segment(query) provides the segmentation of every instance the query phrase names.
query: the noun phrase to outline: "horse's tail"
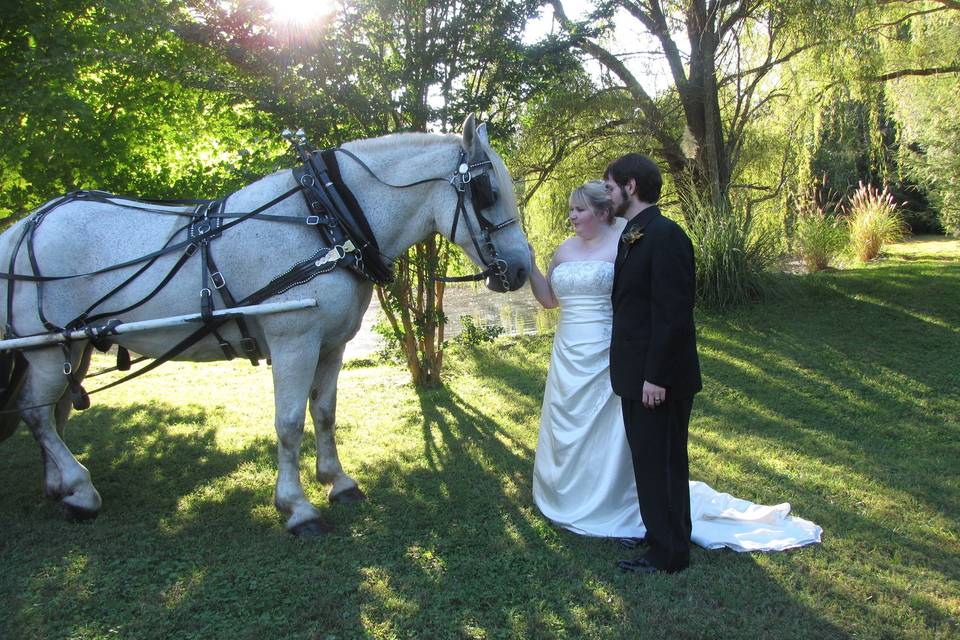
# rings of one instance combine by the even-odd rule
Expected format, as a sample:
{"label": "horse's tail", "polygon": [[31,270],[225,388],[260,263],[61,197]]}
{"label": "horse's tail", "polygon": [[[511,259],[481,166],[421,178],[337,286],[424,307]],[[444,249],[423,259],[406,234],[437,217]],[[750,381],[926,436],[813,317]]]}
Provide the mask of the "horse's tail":
{"label": "horse's tail", "polygon": [[0,442],[4,441],[14,433],[21,420],[20,414],[16,409],[16,400],[25,379],[28,366],[28,362],[20,352],[0,352]]}

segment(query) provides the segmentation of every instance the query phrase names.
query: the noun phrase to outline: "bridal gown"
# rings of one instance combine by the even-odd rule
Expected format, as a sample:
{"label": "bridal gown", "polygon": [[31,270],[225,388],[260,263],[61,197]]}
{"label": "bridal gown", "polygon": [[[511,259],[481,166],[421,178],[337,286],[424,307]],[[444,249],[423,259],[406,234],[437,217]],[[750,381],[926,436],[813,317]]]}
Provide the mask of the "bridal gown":
{"label": "bridal gown", "polygon": [[[579,261],[558,263],[550,276],[552,288],[561,308],[544,395],[534,469],[533,499],[545,518],[580,535],[607,537],[644,537],[645,531],[640,516],[630,450],[626,440],[619,398],[611,390],[608,361],[612,312],[610,296],[613,282],[613,264],[606,261]],[[690,481],[692,542],[708,549],[726,547],[739,551],[763,551],[780,550],[820,542],[821,528],[811,522],[790,515],[790,505],[762,506],[715,491],[703,482]]]}

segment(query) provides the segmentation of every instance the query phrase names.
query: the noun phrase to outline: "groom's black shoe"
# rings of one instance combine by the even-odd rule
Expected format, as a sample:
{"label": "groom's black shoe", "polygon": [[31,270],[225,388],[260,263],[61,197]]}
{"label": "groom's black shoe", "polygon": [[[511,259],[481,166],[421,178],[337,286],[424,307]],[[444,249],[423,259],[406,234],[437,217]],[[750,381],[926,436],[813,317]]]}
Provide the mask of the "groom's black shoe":
{"label": "groom's black shoe", "polygon": [[648,546],[648,543],[645,537],[637,538],[626,537],[624,538],[620,538],[617,540],[620,545],[628,549],[634,549],[641,546],[644,547]]}
{"label": "groom's black shoe", "polygon": [[625,571],[642,574],[671,573],[673,572],[659,568],[650,563],[645,557],[642,556],[631,560],[619,560],[616,565],[621,569]]}

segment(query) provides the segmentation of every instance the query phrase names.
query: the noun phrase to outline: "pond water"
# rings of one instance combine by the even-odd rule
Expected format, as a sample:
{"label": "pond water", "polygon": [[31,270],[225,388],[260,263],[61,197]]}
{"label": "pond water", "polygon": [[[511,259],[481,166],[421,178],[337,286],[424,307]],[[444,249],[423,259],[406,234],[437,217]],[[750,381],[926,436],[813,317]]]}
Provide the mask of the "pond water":
{"label": "pond water", "polygon": [[[448,319],[445,331],[445,339],[451,339],[463,332],[463,318],[468,315],[477,326],[501,326],[506,335],[517,335],[534,334],[555,329],[559,311],[543,309],[534,298],[528,285],[517,291],[499,294],[482,287],[469,285],[447,286],[444,297],[444,309]],[[381,337],[373,331],[373,327],[383,316],[375,293],[373,299],[364,317],[358,335],[346,346],[345,359],[368,357],[382,347]]]}

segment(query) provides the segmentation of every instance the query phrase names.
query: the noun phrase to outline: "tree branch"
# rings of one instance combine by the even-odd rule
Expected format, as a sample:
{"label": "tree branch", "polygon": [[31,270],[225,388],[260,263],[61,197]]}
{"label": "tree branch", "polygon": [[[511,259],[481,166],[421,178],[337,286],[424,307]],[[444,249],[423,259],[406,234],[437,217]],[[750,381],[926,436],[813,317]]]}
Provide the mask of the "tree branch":
{"label": "tree branch", "polygon": [[676,85],[681,92],[687,83],[686,75],[681,54],[678,47],[671,37],[664,13],[657,0],[652,0],[646,12],[640,5],[627,1],[620,3],[630,14],[643,24],[646,29],[660,41],[663,53],[667,60]]}
{"label": "tree branch", "polygon": [[948,66],[913,69],[903,69],[865,78],[867,80],[883,82],[909,76],[929,76],[945,74],[953,74],[960,73],[960,65],[952,65]]}
{"label": "tree branch", "polygon": [[562,6],[561,0],[550,0],[554,9],[554,13],[561,25],[573,39],[574,45],[595,58],[604,66],[618,77],[624,83],[627,90],[636,101],[647,122],[647,127],[651,133],[664,148],[678,159],[683,157],[677,141],[672,139],[662,126],[656,126],[655,123],[663,123],[664,119],[659,109],[650,96],[622,61],[606,49],[592,41],[575,33],[575,25],[567,17]]}
{"label": "tree branch", "polygon": [[[960,1],[956,0],[929,0],[942,5],[946,8],[956,10],[960,10]],[[913,4],[924,0],[881,0],[877,3],[880,5],[905,4]]]}
{"label": "tree branch", "polygon": [[939,12],[948,10],[948,7],[942,6],[929,9],[914,11],[903,16],[892,22],[878,23],[876,26],[880,28],[895,27],[915,17]]}

